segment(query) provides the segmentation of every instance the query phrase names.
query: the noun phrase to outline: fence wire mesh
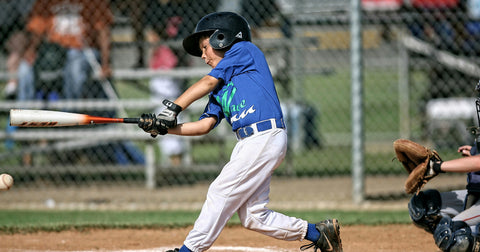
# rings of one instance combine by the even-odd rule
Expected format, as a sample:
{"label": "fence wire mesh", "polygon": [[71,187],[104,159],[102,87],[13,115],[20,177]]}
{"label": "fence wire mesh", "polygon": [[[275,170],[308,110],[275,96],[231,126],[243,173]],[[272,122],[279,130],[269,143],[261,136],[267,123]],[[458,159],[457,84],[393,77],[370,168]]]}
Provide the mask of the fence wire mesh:
{"label": "fence wire mesh", "polygon": [[[133,125],[105,125],[53,128],[18,128],[9,126],[8,112],[12,108],[50,109],[104,116],[136,117],[146,112],[158,112],[163,98],[174,98],[210,70],[201,60],[187,55],[182,48],[182,39],[193,31],[197,22],[202,16],[215,11],[235,11],[245,16],[251,25],[253,41],[264,51],[273,73],[287,123],[289,138],[289,150],[285,161],[275,174],[276,179],[289,182],[299,179],[338,180],[338,189],[315,195],[320,202],[334,198],[344,201],[350,201],[351,147],[351,86],[349,1],[311,0],[237,0],[233,1],[217,0],[200,1],[116,0],[19,0],[0,2],[0,76],[3,93],[0,103],[0,133],[3,143],[0,147],[0,172],[13,174],[16,189],[0,195],[11,202],[32,202],[34,198],[25,196],[50,188],[95,189],[101,187],[112,193],[122,186],[133,188],[166,188],[198,185],[212,180],[227,161],[236,139],[225,122],[209,136],[189,138],[151,137]],[[474,99],[477,95],[474,89],[479,78],[478,63],[480,28],[478,0],[439,1],[362,0],[363,87],[365,152],[366,199],[395,199],[404,197],[402,182],[406,175],[397,162],[391,162],[394,156],[392,142],[399,137],[408,138],[438,149],[446,159],[455,157],[456,146],[473,143],[473,138],[466,128],[477,124]],[[197,120],[206,103],[202,99],[182,114],[180,121]],[[441,184],[446,188],[463,188],[465,179],[461,176]],[[71,194],[56,196],[58,201],[76,198]],[[43,202],[44,195],[35,198]],[[294,198],[289,193],[284,198]]]}

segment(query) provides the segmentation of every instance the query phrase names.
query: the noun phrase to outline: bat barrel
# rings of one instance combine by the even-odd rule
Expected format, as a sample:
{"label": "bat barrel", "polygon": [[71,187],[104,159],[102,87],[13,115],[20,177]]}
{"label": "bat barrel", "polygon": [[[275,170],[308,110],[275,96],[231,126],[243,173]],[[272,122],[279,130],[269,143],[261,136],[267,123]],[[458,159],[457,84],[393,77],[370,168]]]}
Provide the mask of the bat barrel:
{"label": "bat barrel", "polygon": [[29,127],[50,127],[69,126],[85,124],[84,120],[85,116],[81,114],[64,112],[57,111],[41,110],[15,109],[10,109],[10,126]]}

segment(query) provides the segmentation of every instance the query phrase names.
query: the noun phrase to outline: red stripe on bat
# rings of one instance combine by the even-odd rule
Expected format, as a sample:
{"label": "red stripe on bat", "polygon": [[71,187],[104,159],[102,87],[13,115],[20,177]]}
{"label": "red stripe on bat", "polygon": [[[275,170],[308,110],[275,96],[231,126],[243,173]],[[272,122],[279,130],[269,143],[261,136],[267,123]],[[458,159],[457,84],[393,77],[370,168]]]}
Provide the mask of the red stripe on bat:
{"label": "red stripe on bat", "polygon": [[92,116],[86,115],[84,119],[84,122],[87,124],[93,124],[112,123],[123,123],[124,119],[122,118],[114,118],[104,117]]}

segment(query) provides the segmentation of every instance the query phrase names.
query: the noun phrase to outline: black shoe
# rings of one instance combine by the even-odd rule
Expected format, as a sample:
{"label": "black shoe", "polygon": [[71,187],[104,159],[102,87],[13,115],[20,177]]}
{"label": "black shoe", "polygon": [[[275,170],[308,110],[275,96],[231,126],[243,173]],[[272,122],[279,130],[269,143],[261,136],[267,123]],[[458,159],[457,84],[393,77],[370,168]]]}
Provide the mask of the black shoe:
{"label": "black shoe", "polygon": [[337,219],[327,220],[320,222],[315,225],[317,230],[320,232],[320,236],[318,240],[309,244],[305,245],[300,248],[303,251],[313,247],[315,252],[316,252],[318,248],[321,252],[343,252],[342,245],[340,237],[340,227]]}
{"label": "black shoe", "polygon": [[179,250],[179,248],[174,248],[176,249],[165,251],[168,252],[178,252]]}

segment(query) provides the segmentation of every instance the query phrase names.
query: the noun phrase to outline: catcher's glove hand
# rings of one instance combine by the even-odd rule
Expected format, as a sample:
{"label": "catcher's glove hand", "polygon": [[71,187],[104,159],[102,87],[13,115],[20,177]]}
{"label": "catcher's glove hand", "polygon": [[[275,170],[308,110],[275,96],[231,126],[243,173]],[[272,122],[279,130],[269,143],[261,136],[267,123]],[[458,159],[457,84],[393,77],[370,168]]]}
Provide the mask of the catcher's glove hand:
{"label": "catcher's glove hand", "polygon": [[406,193],[410,194],[419,192],[426,183],[441,172],[440,167],[442,160],[437,152],[412,141],[405,139],[397,139],[393,144],[397,159],[401,162],[404,167],[409,174],[408,178],[405,182],[405,189]]}

